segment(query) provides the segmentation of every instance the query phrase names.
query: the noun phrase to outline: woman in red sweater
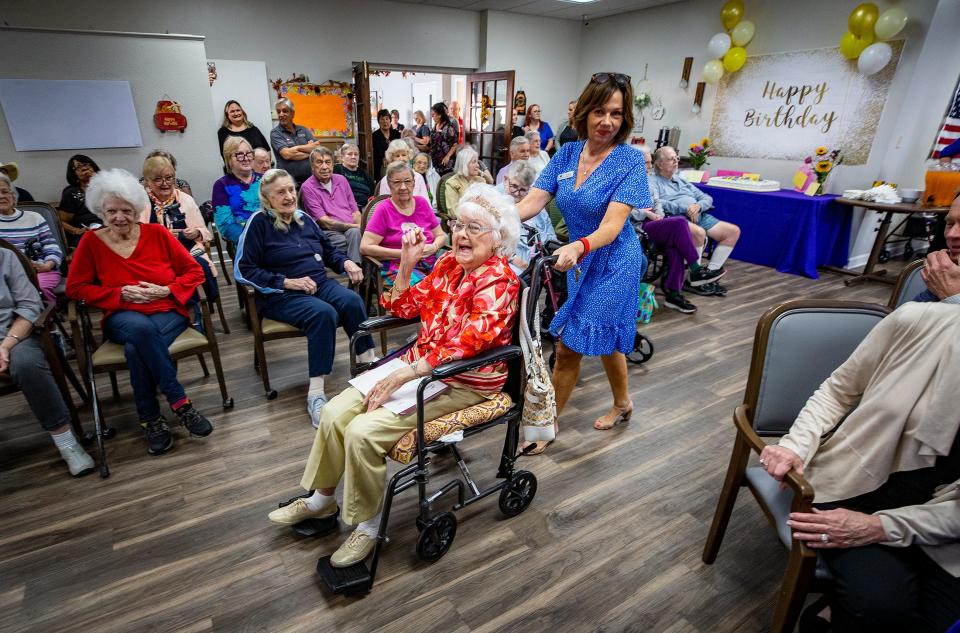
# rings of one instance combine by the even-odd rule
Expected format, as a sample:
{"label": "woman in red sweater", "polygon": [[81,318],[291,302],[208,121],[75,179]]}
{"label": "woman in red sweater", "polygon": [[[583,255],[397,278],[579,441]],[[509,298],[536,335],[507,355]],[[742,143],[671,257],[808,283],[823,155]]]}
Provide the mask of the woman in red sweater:
{"label": "woman in red sweater", "polygon": [[118,168],[97,173],[88,185],[87,202],[90,209],[103,220],[103,227],[84,234],[73,256],[66,288],[69,298],[83,301],[103,311],[103,332],[110,341],[123,345],[140,422],[145,431],[149,454],[157,455],[172,448],[173,440],[156,398],[157,388],[161,391],[182,423],[193,436],[207,436],[214,430],[209,421],[194,408],[176,377],[176,366],[167,348],[190,324],[191,308],[187,305],[204,279],[203,271],[186,250],[162,225],[138,223],[139,212],[149,203],[144,189],[131,174]]}

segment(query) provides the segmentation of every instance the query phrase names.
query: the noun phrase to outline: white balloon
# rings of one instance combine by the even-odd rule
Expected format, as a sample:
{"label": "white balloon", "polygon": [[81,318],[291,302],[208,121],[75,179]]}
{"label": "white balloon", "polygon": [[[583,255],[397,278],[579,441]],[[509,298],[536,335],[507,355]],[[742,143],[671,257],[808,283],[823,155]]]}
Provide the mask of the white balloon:
{"label": "white balloon", "polygon": [[908,20],[908,16],[905,10],[898,7],[894,7],[880,14],[874,26],[874,29],[877,39],[884,41],[889,40],[896,36],[905,26]]}
{"label": "white balloon", "polygon": [[718,33],[711,37],[708,43],[707,49],[710,57],[715,58],[722,58],[724,54],[728,51],[731,45],[731,36],[724,32],[722,33]]}
{"label": "white balloon", "polygon": [[742,47],[747,45],[752,39],[755,33],[755,24],[749,20],[741,20],[731,31],[731,38],[733,45]]}
{"label": "white balloon", "polygon": [[861,74],[869,76],[876,73],[883,69],[890,62],[892,55],[892,50],[889,44],[882,42],[877,42],[867,47],[860,55],[858,59],[858,68]]}

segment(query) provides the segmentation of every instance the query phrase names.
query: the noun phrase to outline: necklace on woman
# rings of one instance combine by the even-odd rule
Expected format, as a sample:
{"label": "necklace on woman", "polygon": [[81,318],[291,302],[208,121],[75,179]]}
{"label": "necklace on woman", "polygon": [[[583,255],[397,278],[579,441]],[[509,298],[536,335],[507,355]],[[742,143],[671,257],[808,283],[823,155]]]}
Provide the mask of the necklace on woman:
{"label": "necklace on woman", "polygon": [[605,159],[612,149],[612,146],[600,152],[588,165],[585,157],[582,153],[580,160],[582,164],[581,169],[581,175],[587,176]]}

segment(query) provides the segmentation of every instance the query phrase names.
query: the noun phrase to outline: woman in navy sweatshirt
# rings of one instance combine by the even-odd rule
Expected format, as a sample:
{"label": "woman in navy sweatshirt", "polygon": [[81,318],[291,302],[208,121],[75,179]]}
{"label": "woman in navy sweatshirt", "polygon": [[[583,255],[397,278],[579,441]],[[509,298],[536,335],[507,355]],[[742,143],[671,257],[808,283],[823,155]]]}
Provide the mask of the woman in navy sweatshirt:
{"label": "woman in navy sweatshirt", "polygon": [[[324,390],[324,377],[331,372],[335,351],[336,327],[341,324],[349,337],[367,317],[361,297],[327,276],[325,266],[346,274],[354,284],[362,280],[362,269],[347,258],[345,254],[333,248],[313,219],[297,208],[297,192],[293,178],[283,169],[271,169],[263,176],[259,193],[262,209],[248,219],[238,245],[234,273],[238,282],[250,285],[256,290],[257,309],[263,316],[295,326],[307,336],[310,382],[306,405],[315,429],[318,425],[321,412],[327,400]],[[373,341],[367,337],[356,344],[360,362],[373,361]]]}

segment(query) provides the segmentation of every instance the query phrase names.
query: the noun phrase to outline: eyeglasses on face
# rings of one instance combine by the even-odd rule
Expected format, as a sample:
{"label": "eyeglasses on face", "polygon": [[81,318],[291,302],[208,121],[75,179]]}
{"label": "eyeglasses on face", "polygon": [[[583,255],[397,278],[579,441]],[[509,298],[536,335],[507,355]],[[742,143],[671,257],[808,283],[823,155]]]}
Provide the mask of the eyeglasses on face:
{"label": "eyeglasses on face", "polygon": [[388,180],[388,185],[393,188],[398,188],[402,187],[411,188],[413,185],[413,179],[404,179],[402,180]]}
{"label": "eyeglasses on face", "polygon": [[451,233],[456,233],[462,229],[466,231],[467,235],[471,237],[477,237],[481,235],[494,230],[494,228],[484,227],[477,223],[472,222],[466,224],[458,220],[453,219],[448,221],[448,226],[450,229]]}
{"label": "eyeglasses on face", "polygon": [[160,176],[156,177],[150,178],[150,182],[154,184],[161,184],[166,183],[171,184],[175,182],[175,176]]}
{"label": "eyeglasses on face", "polygon": [[595,83],[602,84],[607,83],[612,80],[621,88],[625,88],[631,84],[631,77],[628,75],[620,73],[614,73],[603,72],[592,74],[591,81]]}
{"label": "eyeglasses on face", "polygon": [[521,185],[516,185],[508,181],[507,186],[507,191],[512,194],[525,195],[529,192],[529,187],[519,186]]}
{"label": "eyeglasses on face", "polygon": [[235,152],[233,156],[237,160],[246,160],[253,159],[255,153],[251,152]]}

